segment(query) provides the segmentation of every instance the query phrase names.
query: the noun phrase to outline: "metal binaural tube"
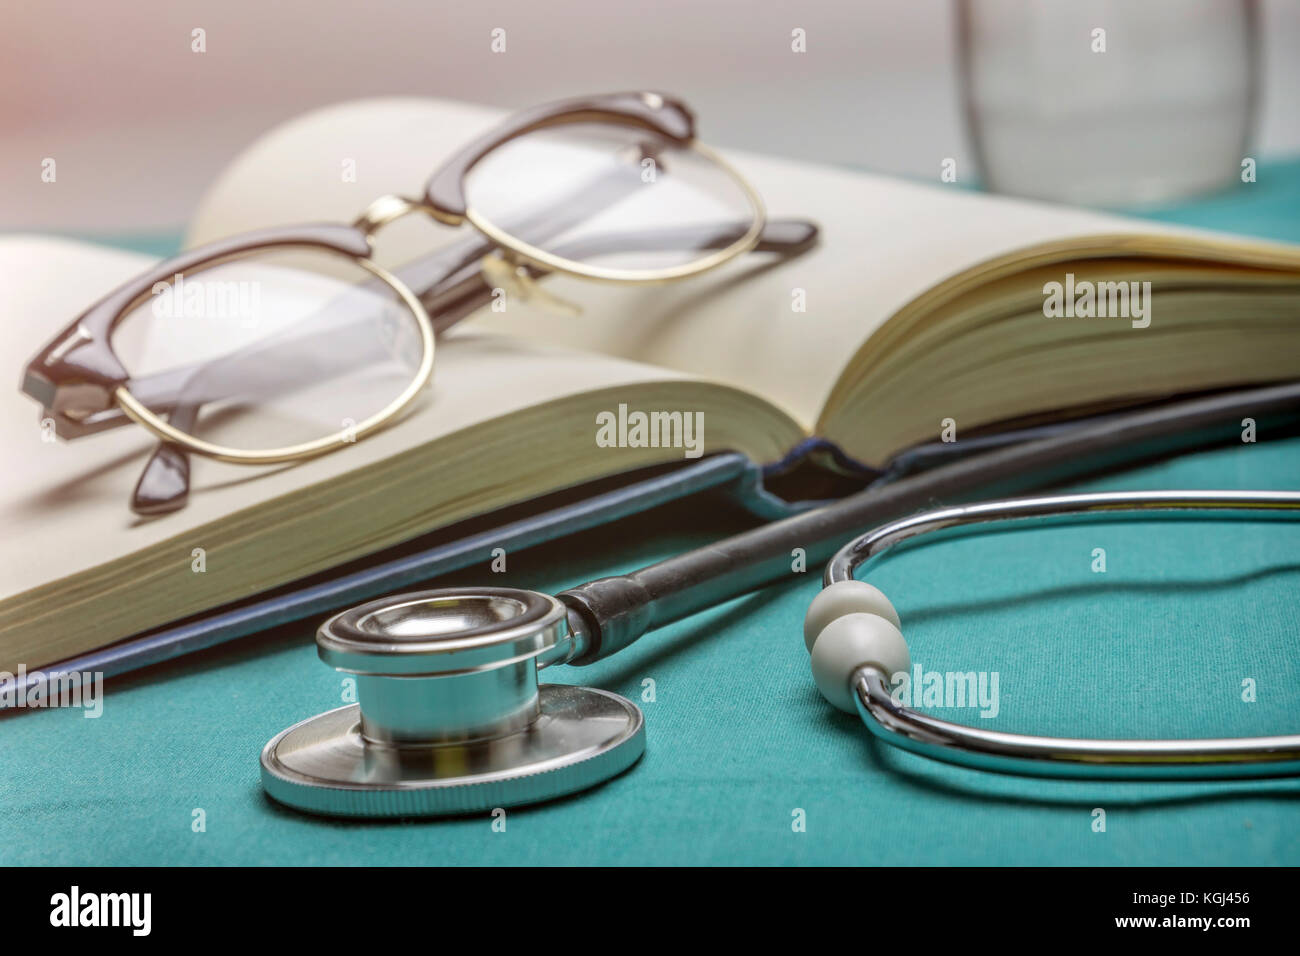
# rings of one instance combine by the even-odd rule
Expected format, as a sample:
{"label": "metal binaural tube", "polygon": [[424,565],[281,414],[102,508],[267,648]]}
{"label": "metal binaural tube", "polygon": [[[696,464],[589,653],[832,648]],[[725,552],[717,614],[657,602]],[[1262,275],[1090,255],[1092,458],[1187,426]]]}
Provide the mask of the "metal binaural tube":
{"label": "metal binaural tube", "polygon": [[1203,517],[1248,519],[1264,512],[1294,513],[1300,510],[1300,492],[1249,490],[1158,490],[1045,496],[986,502],[933,511],[892,522],[846,543],[825,566],[824,585],[853,579],[856,569],[882,556],[890,549],[915,537],[951,531],[968,531],[972,526],[1003,522],[1038,525],[1113,519],[1117,512],[1150,513],[1178,511],[1193,512]]}
{"label": "metal binaural tube", "polygon": [[[888,744],[941,761],[984,770],[1043,777],[1128,779],[1225,778],[1289,775],[1300,772],[1300,735],[1191,739],[1094,739],[1051,737],[986,730],[936,718],[903,703],[890,691],[890,677],[907,671],[909,657],[895,608],[875,589],[855,579],[855,571],[885,559],[900,545],[986,529],[992,524],[1015,526],[1113,520],[1117,517],[1192,514],[1215,518],[1300,517],[1300,492],[1241,490],[1163,490],[1044,496],[986,502],[935,510],[888,523],[846,543],[827,566],[821,600],[839,592],[820,610],[809,609],[809,625],[816,635],[810,647],[813,676],[826,699],[843,709],[853,706],[870,731]],[[881,602],[891,615],[882,621]],[[841,696],[846,681],[852,695]]]}
{"label": "metal binaural tube", "polygon": [[1058,738],[992,731],[945,721],[911,709],[892,699],[886,676],[875,667],[864,667],[854,674],[853,687],[858,713],[872,734],[893,746],[943,762],[982,770],[1021,775],[1073,779],[1191,779],[1281,776],[1300,773],[1300,735],[1185,740],[1101,739]]}

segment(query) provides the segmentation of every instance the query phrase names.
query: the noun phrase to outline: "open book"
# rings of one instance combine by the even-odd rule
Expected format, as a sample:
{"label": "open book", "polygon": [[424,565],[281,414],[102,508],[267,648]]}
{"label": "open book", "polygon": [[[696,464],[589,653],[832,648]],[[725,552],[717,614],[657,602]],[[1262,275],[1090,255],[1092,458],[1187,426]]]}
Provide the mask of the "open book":
{"label": "open book", "polygon": [[[812,448],[820,467],[870,471],[913,445],[1023,421],[1203,389],[1300,377],[1300,248],[1244,241],[1065,208],[1033,204],[766,157],[729,156],[762,193],[770,215],[812,218],[823,230],[816,249],[785,262],[747,255],[711,273],[669,285],[627,288],[551,276],[546,288],[583,307],[575,319],[517,302],[501,313],[486,308],[449,332],[439,345],[431,389],[401,421],[350,448],[292,466],[252,468],[195,459],[189,507],[154,520],[135,517],[126,502],[153,440],[142,428],[117,429],[67,445],[48,441],[35,406],[15,391],[0,399],[0,427],[9,452],[0,502],[0,671],[29,670],[338,566],[448,524],[606,475],[728,450],[788,468],[795,449]],[[500,117],[497,111],[444,102],[402,99],[350,103],[313,113],[266,135],[231,165],[202,202],[186,237],[189,246],[261,226],[309,221],[351,221],[379,194],[416,194],[436,163]],[[45,237],[0,237],[0,268],[8,298],[6,349],[12,379],[58,327],[152,260],[135,254]],[[395,267],[446,241],[445,227],[410,219],[380,234],[377,261]],[[338,173],[345,160],[358,171],[348,182]]]}

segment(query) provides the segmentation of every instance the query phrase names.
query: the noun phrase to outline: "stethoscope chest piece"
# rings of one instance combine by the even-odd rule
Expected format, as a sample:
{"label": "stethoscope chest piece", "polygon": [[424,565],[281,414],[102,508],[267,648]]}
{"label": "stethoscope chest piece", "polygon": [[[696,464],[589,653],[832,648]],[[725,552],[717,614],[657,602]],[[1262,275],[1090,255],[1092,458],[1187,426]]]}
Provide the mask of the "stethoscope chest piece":
{"label": "stethoscope chest piece", "polygon": [[326,663],[356,676],[357,703],[324,713],[286,729],[267,743],[260,758],[264,790],[277,801],[305,811],[342,816],[410,816],[467,813],[542,801],[591,787],[629,768],[645,750],[642,712],[626,698],[595,688],[537,683],[537,668],[567,658],[572,637],[563,603],[536,592],[501,588],[431,590],[373,601],[332,617],[317,631],[318,652]]}

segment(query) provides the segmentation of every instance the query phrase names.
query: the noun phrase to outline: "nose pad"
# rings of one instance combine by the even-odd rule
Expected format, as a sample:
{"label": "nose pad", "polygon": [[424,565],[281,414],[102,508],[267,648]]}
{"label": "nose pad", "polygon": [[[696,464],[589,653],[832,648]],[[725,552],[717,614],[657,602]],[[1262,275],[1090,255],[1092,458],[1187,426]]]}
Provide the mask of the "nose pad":
{"label": "nose pad", "polygon": [[581,306],[551,293],[539,284],[529,271],[528,267],[499,250],[483,258],[480,268],[482,276],[490,287],[503,289],[508,296],[513,296],[524,302],[532,302],[558,315],[570,318],[578,318],[582,313]]}
{"label": "nose pad", "polygon": [[132,495],[131,510],[142,517],[178,511],[186,505],[189,491],[189,457],[185,450],[168,442],[160,442],[142,472]]}

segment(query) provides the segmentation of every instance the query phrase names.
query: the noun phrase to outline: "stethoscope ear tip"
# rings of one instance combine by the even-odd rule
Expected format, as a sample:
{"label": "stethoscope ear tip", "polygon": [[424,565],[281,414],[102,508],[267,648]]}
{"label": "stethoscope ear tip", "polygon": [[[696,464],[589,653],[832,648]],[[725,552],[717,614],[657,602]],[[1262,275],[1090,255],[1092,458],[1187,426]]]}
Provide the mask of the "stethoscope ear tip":
{"label": "stethoscope ear tip", "polygon": [[874,614],[884,618],[901,631],[901,620],[894,606],[880,590],[867,582],[850,579],[833,583],[825,587],[812,601],[804,619],[803,631],[806,648],[811,652],[818,637],[826,626],[836,619],[850,613],[863,613]]}
{"label": "stethoscope ear tip", "polygon": [[901,632],[901,622],[895,607],[879,589],[863,581],[849,579],[835,582],[824,588],[812,601],[804,619],[804,640],[810,655],[814,680],[825,699],[838,709],[851,713],[858,712],[852,687],[855,673],[864,667],[875,667],[887,676],[911,670],[910,652]]}
{"label": "stethoscope ear tip", "polygon": [[832,705],[848,713],[858,713],[853,686],[855,674],[866,667],[873,667],[887,677],[911,670],[909,649],[903,635],[895,625],[884,617],[873,613],[853,612],[836,618],[822,630],[813,647],[810,660],[813,677],[821,693]]}

